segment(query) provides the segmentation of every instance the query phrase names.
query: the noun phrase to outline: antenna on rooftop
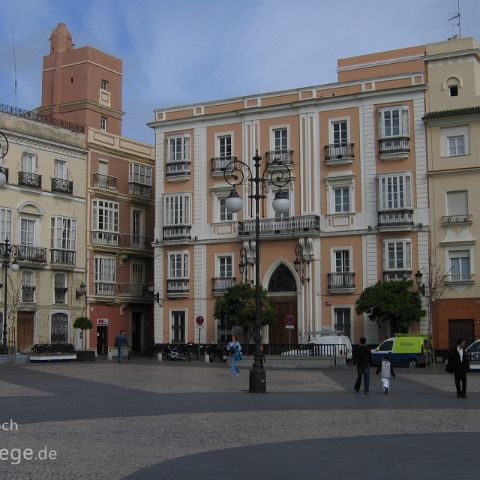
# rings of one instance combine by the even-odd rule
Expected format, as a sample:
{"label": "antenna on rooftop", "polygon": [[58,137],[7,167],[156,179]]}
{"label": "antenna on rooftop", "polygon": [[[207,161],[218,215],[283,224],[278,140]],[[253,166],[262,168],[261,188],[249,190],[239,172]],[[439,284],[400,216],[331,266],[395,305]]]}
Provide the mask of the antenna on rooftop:
{"label": "antenna on rooftop", "polygon": [[13,56],[14,70],[14,106],[16,109],[17,105],[17,73],[16,62],[15,43],[14,32],[13,28],[13,24],[11,23],[12,43]]}
{"label": "antenna on rooftop", "polygon": [[450,21],[455,19],[459,20],[458,21],[456,25],[458,26],[458,36],[456,35],[453,36],[452,39],[459,38],[463,37],[462,36],[461,31],[461,17],[460,4],[460,0],[457,0],[457,10],[456,14],[452,17],[447,20]]}

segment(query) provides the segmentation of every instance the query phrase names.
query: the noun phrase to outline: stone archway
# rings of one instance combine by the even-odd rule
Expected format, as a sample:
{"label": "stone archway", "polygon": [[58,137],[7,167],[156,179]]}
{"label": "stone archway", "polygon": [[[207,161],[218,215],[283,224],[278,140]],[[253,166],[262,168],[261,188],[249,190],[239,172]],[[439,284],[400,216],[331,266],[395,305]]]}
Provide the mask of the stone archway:
{"label": "stone archway", "polygon": [[[297,324],[297,291],[296,280],[290,269],[284,264],[280,264],[275,269],[270,278],[268,285],[268,291],[271,297],[277,313],[275,323],[269,327],[269,344],[292,344],[296,345],[298,343]],[[287,316],[291,316],[295,319],[293,329],[287,329],[285,321]]]}

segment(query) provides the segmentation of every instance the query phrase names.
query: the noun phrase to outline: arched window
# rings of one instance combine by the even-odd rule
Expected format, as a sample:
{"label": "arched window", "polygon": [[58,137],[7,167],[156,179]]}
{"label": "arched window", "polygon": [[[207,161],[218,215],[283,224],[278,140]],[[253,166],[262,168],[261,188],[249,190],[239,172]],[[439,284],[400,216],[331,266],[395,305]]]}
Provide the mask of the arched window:
{"label": "arched window", "polygon": [[268,287],[268,292],[289,292],[297,290],[296,285],[295,279],[291,272],[285,265],[281,264],[275,270],[270,279]]}
{"label": "arched window", "polygon": [[66,314],[62,313],[57,313],[52,315],[51,320],[51,343],[68,343],[68,318]]}

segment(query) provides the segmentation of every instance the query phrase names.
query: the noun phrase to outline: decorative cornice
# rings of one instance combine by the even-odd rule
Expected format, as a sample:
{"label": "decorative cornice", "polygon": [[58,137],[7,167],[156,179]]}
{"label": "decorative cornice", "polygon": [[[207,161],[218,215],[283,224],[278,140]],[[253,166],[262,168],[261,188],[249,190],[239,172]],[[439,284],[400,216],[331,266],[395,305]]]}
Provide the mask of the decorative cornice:
{"label": "decorative cornice", "polygon": [[480,114],[480,106],[475,106],[473,107],[468,107],[464,108],[447,110],[432,112],[427,113],[423,118],[424,121],[429,120],[443,118],[447,117],[458,116],[471,115]]}

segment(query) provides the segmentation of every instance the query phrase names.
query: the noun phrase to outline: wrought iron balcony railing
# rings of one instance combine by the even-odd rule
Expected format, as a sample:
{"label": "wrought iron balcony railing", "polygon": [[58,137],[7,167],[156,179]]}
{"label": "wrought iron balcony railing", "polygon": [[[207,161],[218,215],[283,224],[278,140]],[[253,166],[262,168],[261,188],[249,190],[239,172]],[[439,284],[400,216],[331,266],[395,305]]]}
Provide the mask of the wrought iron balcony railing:
{"label": "wrought iron balcony railing", "polygon": [[224,172],[227,165],[228,165],[232,162],[237,160],[237,156],[220,156],[222,157],[217,157],[211,158],[211,171],[212,175],[223,175]]}
{"label": "wrought iron balcony railing", "polygon": [[91,242],[93,245],[114,246],[119,246],[119,234],[117,233],[101,231],[91,231]]}
{"label": "wrought iron balcony railing", "polygon": [[173,162],[166,162],[166,177],[183,176],[190,174],[190,161],[177,161]]}
{"label": "wrought iron balcony railing", "polygon": [[391,281],[410,280],[412,275],[412,271],[410,270],[385,270],[383,273],[383,280],[386,281]]}
{"label": "wrought iron balcony railing", "polygon": [[167,294],[174,296],[177,295],[184,295],[189,293],[189,279],[167,279]]}
{"label": "wrought iron balcony railing", "polygon": [[99,282],[95,282],[94,286],[95,290],[95,295],[102,296],[114,296],[116,291],[116,284],[114,283]]}
{"label": "wrought iron balcony railing", "polygon": [[55,297],[55,304],[65,304],[66,302],[66,293],[69,289],[65,287],[59,288],[61,287],[57,287],[54,289]]}
{"label": "wrought iron balcony railing", "polygon": [[152,195],[152,188],[151,186],[133,182],[129,182],[129,194],[134,196],[139,197],[146,199],[150,199]]}
{"label": "wrought iron balcony railing", "polygon": [[52,192],[71,194],[73,193],[73,181],[57,178],[52,178],[51,181],[51,188]]}
{"label": "wrought iron balcony railing", "polygon": [[191,239],[191,225],[186,225],[182,226],[163,226],[163,236],[164,240],[168,240]]}
{"label": "wrought iron balcony railing", "polygon": [[119,234],[119,240],[118,245],[125,248],[144,249],[151,249],[151,243],[153,242],[153,238],[142,235],[130,234]]}
{"label": "wrought iron balcony railing", "polygon": [[225,291],[236,283],[236,278],[234,277],[214,277],[216,278],[212,278],[212,293],[215,294],[223,294]]}
{"label": "wrought iron balcony railing", "polygon": [[149,291],[149,286],[142,284],[117,284],[117,295],[122,297],[143,298],[148,298],[153,300],[153,296]]}
{"label": "wrought iron balcony railing", "polygon": [[441,219],[441,224],[444,225],[453,224],[472,223],[473,218],[472,214],[465,214],[461,215],[456,215],[442,216]]}
{"label": "wrought iron balcony railing", "polygon": [[393,210],[384,210],[378,212],[378,227],[388,226],[413,225],[413,209],[397,209]]}
{"label": "wrought iron balcony railing", "polygon": [[76,251],[72,251],[59,249],[50,249],[50,263],[54,264],[71,265],[76,265]]}
{"label": "wrought iron balcony railing", "polygon": [[110,176],[96,173],[94,174],[93,175],[93,186],[96,187],[105,189],[113,191],[117,191],[117,178]]}
{"label": "wrought iron balcony railing", "polygon": [[445,282],[450,283],[470,283],[474,281],[474,274],[470,273],[459,273],[455,274],[445,275]]}
{"label": "wrought iron balcony railing", "polygon": [[409,136],[398,136],[394,137],[388,137],[379,139],[379,150],[380,154],[390,154],[403,153],[405,154],[410,152],[409,141],[410,140]]}
{"label": "wrought iron balcony railing", "polygon": [[335,161],[350,161],[354,159],[354,143],[339,143],[337,144],[333,144],[325,145],[325,157],[326,163],[335,163]]}
{"label": "wrought iron balcony railing", "polygon": [[25,186],[35,188],[41,188],[42,184],[42,176],[35,173],[27,172],[19,171],[21,172],[18,172],[19,177],[18,184],[22,186]]}
{"label": "wrought iron balcony railing", "polygon": [[[280,220],[275,218],[261,219],[260,222],[260,235],[291,234],[302,234],[308,231],[319,232],[320,230],[320,217],[315,215],[305,215],[301,216],[288,217]],[[238,236],[250,236],[255,234],[255,220],[238,221]]]}
{"label": "wrought iron balcony railing", "polygon": [[355,288],[354,278],[356,274],[353,272],[332,272],[328,274],[328,286],[329,290],[350,290]]}
{"label": "wrought iron balcony railing", "polygon": [[25,245],[17,245],[17,260],[22,261],[36,263],[47,263],[47,249],[42,247],[38,247]]}
{"label": "wrought iron balcony railing", "polygon": [[284,166],[291,166],[293,162],[292,158],[293,154],[293,150],[275,150],[266,152],[266,165],[271,168],[277,166],[281,167]]}
{"label": "wrought iron balcony railing", "polygon": [[21,291],[21,302],[24,303],[34,303],[35,301],[35,286],[22,286]]}

